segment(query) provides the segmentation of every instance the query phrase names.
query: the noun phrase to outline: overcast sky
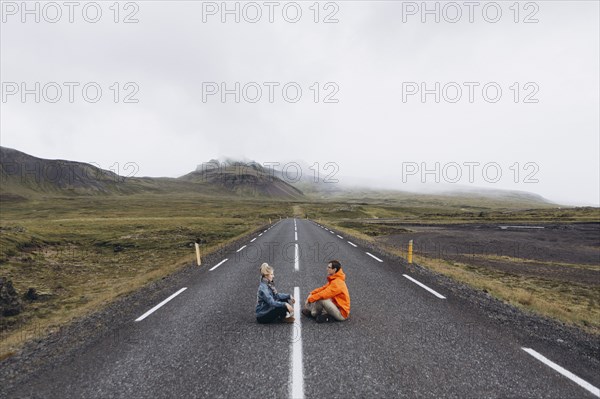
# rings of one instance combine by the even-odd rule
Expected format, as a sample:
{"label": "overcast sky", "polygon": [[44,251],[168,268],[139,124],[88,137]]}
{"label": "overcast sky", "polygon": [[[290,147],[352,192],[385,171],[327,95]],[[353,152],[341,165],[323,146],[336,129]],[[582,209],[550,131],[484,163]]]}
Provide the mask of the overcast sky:
{"label": "overcast sky", "polygon": [[[122,2],[116,9],[111,2],[80,2],[72,10],[60,3],[27,2],[29,9],[39,8],[39,15],[23,13],[22,2],[2,2],[1,38],[1,144],[38,157],[92,162],[105,169],[117,169],[122,175],[178,177],[213,158],[230,157],[255,160],[260,163],[302,161],[302,174],[315,174],[308,166],[318,162],[322,179],[332,173],[342,182],[366,182],[381,187],[413,189],[454,186],[525,190],[562,204],[600,206],[599,1],[556,1],[479,3],[471,9],[463,3],[427,2],[431,14],[423,13],[422,2],[360,1],[326,2],[274,2],[272,8],[264,3],[226,3],[231,10],[239,9],[239,23],[234,14],[223,14],[222,2],[164,1]],[[138,164],[139,169],[124,169],[127,162]]]}

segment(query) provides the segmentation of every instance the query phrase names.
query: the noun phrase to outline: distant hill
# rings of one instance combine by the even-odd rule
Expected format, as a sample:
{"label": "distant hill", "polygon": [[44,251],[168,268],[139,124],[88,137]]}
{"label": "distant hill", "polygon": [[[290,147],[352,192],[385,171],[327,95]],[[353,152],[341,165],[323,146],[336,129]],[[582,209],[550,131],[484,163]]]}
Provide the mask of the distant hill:
{"label": "distant hill", "polygon": [[247,170],[239,165],[224,167],[206,171],[195,171],[179,178],[124,177],[86,163],[63,160],[51,160],[38,158],[10,148],[0,147],[0,200],[20,200],[45,196],[96,195],[126,195],[144,193],[196,193],[211,196],[254,197],[265,197],[275,199],[296,199],[304,197],[302,192],[276,177],[269,177],[266,171],[260,167]]}
{"label": "distant hill", "polygon": [[459,196],[486,197],[492,199],[501,199],[511,201],[517,201],[535,203],[542,203],[550,205],[557,205],[540,195],[529,192],[516,190],[507,190],[483,188],[458,187],[452,190],[441,191],[439,194],[443,194],[451,196]]}
{"label": "distant hill", "polygon": [[261,196],[279,198],[302,198],[304,195],[302,191],[286,182],[273,173],[256,162],[238,162],[234,161],[224,162],[220,162],[215,159],[198,166],[196,170],[179,178],[183,181],[219,187],[242,196]]}
{"label": "distant hill", "polygon": [[12,197],[28,197],[40,194],[52,195],[97,194],[128,194],[137,191],[130,186],[123,183],[122,178],[110,171],[106,171],[89,164],[64,160],[48,160],[34,157],[19,151],[4,147],[0,147],[0,194],[4,199]]}
{"label": "distant hill", "polygon": [[[345,202],[349,204],[357,204],[366,203],[373,204],[380,203],[389,206],[393,204],[402,207],[433,208],[446,209],[450,207],[464,210],[473,209],[508,209],[524,209],[555,208],[557,205],[536,194],[520,191],[489,189],[460,189],[425,193],[418,192],[353,187],[349,189],[332,192],[325,199],[334,202]],[[315,198],[325,198],[324,194],[310,194]]]}

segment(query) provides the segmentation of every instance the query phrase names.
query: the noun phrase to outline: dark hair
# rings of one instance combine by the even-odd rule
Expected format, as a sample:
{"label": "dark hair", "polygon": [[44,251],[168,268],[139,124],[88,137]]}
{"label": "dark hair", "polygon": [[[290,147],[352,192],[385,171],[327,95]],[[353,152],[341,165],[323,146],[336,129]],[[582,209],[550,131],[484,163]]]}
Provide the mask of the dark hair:
{"label": "dark hair", "polygon": [[330,264],[331,264],[332,268],[333,268],[337,271],[336,272],[340,270],[341,266],[340,262],[337,260],[331,260],[327,263]]}

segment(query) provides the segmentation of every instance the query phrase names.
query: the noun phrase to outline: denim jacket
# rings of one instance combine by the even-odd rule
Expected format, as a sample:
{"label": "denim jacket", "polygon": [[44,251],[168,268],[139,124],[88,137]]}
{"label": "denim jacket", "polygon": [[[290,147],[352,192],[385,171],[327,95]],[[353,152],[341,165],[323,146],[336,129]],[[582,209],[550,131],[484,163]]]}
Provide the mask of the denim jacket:
{"label": "denim jacket", "polygon": [[257,294],[256,317],[260,317],[265,315],[274,308],[279,307],[286,307],[287,301],[291,298],[291,294],[287,294],[279,293],[274,296],[273,292],[265,282],[261,279]]}

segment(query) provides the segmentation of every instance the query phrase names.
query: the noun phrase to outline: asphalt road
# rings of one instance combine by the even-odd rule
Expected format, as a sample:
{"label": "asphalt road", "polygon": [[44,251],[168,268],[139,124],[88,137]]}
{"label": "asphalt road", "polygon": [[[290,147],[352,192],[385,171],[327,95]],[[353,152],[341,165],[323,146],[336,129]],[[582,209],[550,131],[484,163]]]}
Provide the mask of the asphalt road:
{"label": "asphalt road", "polygon": [[[199,268],[185,285],[164,293],[164,299],[179,293],[152,313],[146,314],[154,307],[131,308],[131,321],[115,328],[112,334],[96,340],[61,363],[31,378],[6,394],[6,398],[292,398],[449,397],[466,398],[599,398],[600,374],[582,359],[575,359],[542,341],[519,342],[519,334],[488,321],[487,317],[427,281],[420,280],[430,291],[407,278],[411,274],[403,265],[342,238],[309,220],[285,218],[258,236],[250,237],[245,247],[226,253],[221,261]],[[294,324],[258,325],[254,316],[260,264],[265,261],[274,266],[276,286],[280,292],[299,293],[297,304],[303,303],[309,291],[326,283],[326,264],[329,259],[338,259],[342,263],[351,297],[351,315],[348,321],[317,324],[312,319],[298,318]],[[582,379],[579,385],[523,349],[531,349]]]}

